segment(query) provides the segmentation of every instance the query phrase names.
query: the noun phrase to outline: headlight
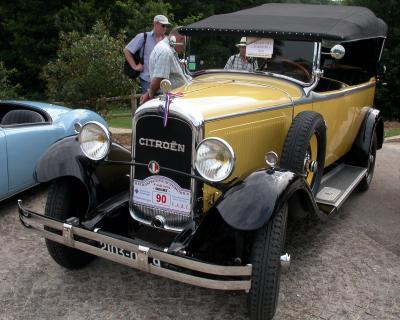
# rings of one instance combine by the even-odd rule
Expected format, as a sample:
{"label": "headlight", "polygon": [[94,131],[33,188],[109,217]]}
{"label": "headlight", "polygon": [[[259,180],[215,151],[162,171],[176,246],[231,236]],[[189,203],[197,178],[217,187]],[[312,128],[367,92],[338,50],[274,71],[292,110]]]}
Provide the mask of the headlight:
{"label": "headlight", "polygon": [[219,138],[207,138],[200,143],[197,148],[195,166],[200,175],[211,182],[218,182],[224,180],[230,176],[234,169],[235,157],[232,147],[225,141]]}
{"label": "headlight", "polygon": [[81,129],[79,133],[79,141],[82,152],[89,158],[92,160],[100,160],[104,158],[108,153],[110,149],[111,142],[110,135],[106,127],[100,123],[96,122],[87,122]]}

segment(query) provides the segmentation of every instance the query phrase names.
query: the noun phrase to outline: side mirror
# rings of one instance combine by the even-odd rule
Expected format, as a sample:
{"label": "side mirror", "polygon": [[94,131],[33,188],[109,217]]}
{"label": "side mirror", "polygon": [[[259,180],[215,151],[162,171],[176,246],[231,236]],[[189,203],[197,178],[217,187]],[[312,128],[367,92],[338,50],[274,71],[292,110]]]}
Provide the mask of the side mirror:
{"label": "side mirror", "polygon": [[163,93],[165,94],[171,91],[172,85],[170,81],[171,80],[165,79],[163,79],[160,84],[160,87]]}
{"label": "side mirror", "polygon": [[338,60],[343,58],[345,54],[345,49],[342,45],[338,44],[336,44],[331,48],[330,53],[331,57]]}

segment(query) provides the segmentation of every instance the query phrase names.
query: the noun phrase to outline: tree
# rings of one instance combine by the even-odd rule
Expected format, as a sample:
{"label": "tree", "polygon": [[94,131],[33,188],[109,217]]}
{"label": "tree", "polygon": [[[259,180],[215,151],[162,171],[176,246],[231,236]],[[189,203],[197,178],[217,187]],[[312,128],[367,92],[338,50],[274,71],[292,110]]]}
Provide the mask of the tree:
{"label": "tree", "polygon": [[15,73],[11,77],[14,83],[21,83],[23,89],[27,91],[43,92],[43,87],[37,79],[42,67],[56,53],[58,33],[54,25],[54,15],[63,5],[67,4],[72,0],[55,0],[51,1],[37,0],[23,1],[25,0],[16,0],[12,1],[2,1],[0,8],[1,33],[2,37],[0,44],[0,60],[4,61],[6,67],[16,69]]}
{"label": "tree", "polygon": [[124,38],[121,33],[116,39],[110,35],[104,23],[99,20],[95,25],[90,33],[82,36],[77,32],[61,33],[60,38],[60,47],[57,53],[57,58],[46,65],[42,74],[42,78],[46,82],[47,94],[52,100],[61,101],[74,105],[102,109],[104,106],[100,104],[98,99],[102,97],[111,97],[125,95],[131,92],[133,88],[133,84],[122,72],[122,68],[124,60],[121,49],[123,48]]}

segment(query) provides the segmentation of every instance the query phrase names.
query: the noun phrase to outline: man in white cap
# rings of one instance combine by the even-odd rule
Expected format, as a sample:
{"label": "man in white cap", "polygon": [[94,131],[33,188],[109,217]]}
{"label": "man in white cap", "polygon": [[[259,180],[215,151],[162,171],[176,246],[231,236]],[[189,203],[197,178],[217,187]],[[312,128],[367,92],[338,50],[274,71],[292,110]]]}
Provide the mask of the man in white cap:
{"label": "man in white cap", "polygon": [[246,51],[247,39],[246,37],[242,37],[240,41],[241,42],[235,45],[239,48],[239,53],[231,56],[228,60],[224,68],[224,69],[241,70],[247,71],[251,72],[257,69],[257,61],[255,60],[250,60],[246,56]]}
{"label": "man in white cap", "polygon": [[[149,64],[149,58],[152,51],[156,44],[162,40],[165,36],[166,29],[170,26],[170,23],[165,15],[156,15],[153,20],[153,27],[152,31],[140,33],[135,36],[126,46],[123,50],[126,60],[133,69],[140,72],[139,80],[140,80],[142,92],[147,92],[150,83]],[[132,56],[138,51],[141,58],[140,62],[136,63]]]}

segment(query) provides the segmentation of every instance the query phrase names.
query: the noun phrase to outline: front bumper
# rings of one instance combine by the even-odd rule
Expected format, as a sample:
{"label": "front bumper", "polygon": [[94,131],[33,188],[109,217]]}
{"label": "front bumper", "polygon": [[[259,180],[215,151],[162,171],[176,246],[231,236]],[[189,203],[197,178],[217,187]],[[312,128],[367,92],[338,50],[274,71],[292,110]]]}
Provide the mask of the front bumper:
{"label": "front bumper", "polygon": [[[225,290],[244,290],[248,292],[251,286],[252,265],[240,266],[226,266],[218,265],[196,261],[186,257],[181,257],[134,243],[134,241],[125,241],[112,236],[98,233],[33,212],[27,209],[23,208],[21,199],[18,203],[19,217],[22,224],[34,232],[42,235],[49,240],[125,265],[130,267],[185,283],[207,288]],[[121,251],[134,253],[129,255],[117,255]],[[116,250],[106,251],[101,248],[109,246]],[[60,234],[43,229],[47,227],[58,231]]]}

